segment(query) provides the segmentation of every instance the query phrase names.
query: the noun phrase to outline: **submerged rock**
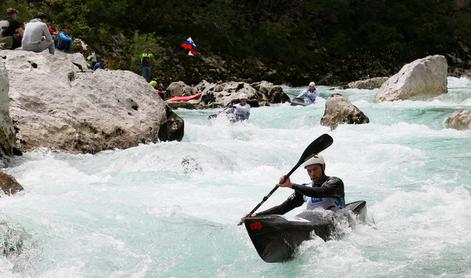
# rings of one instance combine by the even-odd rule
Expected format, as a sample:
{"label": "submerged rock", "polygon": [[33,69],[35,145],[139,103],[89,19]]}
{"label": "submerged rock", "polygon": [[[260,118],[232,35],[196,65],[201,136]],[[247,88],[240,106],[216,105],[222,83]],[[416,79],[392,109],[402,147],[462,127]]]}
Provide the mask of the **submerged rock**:
{"label": "submerged rock", "polygon": [[439,95],[447,92],[447,62],[444,56],[440,55],[436,55],[418,59],[411,63],[404,65],[400,71],[388,79],[380,88],[375,97],[375,102],[402,100],[421,97],[430,97]]}
{"label": "submerged rock", "polygon": [[140,76],[129,71],[115,70],[98,70],[93,72],[85,68],[86,62],[81,54],[67,55],[50,55],[46,52],[38,53],[19,51],[0,51],[0,56],[6,56],[5,63],[9,76],[10,86],[10,114],[18,130],[17,137],[21,149],[28,150],[39,147],[45,147],[73,152],[95,153],[101,150],[132,147],[140,143],[156,142],[162,124],[168,123],[165,103],[155,93],[153,88]]}
{"label": "submerged rock", "polygon": [[11,195],[15,194],[20,191],[24,188],[19,184],[15,178],[9,175],[2,172],[0,172],[0,189],[7,195]]}
{"label": "submerged rock", "polygon": [[202,172],[203,170],[201,166],[199,164],[197,160],[189,156],[187,156],[183,158],[181,162],[181,165],[185,174],[191,174],[197,172]]}
{"label": "submerged rock", "polygon": [[8,223],[3,220],[0,223],[0,251],[2,255],[8,258],[14,256],[16,257],[22,254],[24,250],[30,248],[31,240],[32,236],[26,232],[23,228],[15,224]]}
{"label": "submerged rock", "polygon": [[352,104],[348,98],[339,93],[335,93],[327,98],[325,106],[325,111],[323,116],[320,121],[321,125],[328,126],[332,129],[334,129],[340,124],[362,124],[369,123],[369,118],[361,111],[357,107]]}
{"label": "submerged rock", "polygon": [[471,110],[458,110],[453,113],[446,119],[445,123],[446,127],[451,128],[453,128],[459,130],[467,130],[471,129]]}

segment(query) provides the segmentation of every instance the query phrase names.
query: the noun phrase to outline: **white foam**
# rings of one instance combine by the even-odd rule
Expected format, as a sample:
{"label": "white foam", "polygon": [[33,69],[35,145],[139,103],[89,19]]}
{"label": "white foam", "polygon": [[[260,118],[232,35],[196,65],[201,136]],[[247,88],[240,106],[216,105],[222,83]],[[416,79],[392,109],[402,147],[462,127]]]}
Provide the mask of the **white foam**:
{"label": "white foam", "polygon": [[[34,273],[38,277],[122,276],[141,277],[158,273],[166,277],[210,276],[217,272],[220,276],[237,277],[241,272],[251,276],[283,277],[341,276],[412,276],[433,261],[435,268],[427,269],[424,275],[434,276],[438,273],[460,276],[458,270],[465,262],[459,260],[471,248],[469,234],[471,224],[468,215],[470,210],[471,158],[469,148],[470,132],[444,128],[434,123],[443,121],[447,112],[466,105],[452,94],[429,101],[405,101],[372,104],[372,91],[350,91],[354,103],[370,116],[371,123],[366,125],[341,125],[333,131],[319,124],[324,106],[297,107],[277,105],[252,109],[250,122],[232,124],[222,119],[206,120],[211,111],[176,110],[185,118],[185,136],[183,142],[166,142],[139,146],[125,150],[106,151],[95,155],[72,155],[42,150],[26,153],[17,165],[5,170],[18,179],[26,190],[15,197],[3,197],[0,206],[3,214],[26,230],[38,244],[32,252],[38,256],[33,266],[24,263],[20,274]],[[353,229],[341,226],[345,239],[326,242],[313,240],[302,245],[297,260],[279,266],[262,264],[243,228],[236,225],[242,215],[250,211],[296,163],[307,145],[324,132],[331,134],[335,143],[322,153],[327,161],[326,174],[341,177],[345,185],[347,202],[363,199],[367,201],[369,211],[375,220],[377,229],[359,224]],[[294,192],[290,189],[280,187],[260,209],[280,204]],[[0,273],[18,277],[12,269],[15,263],[3,258],[0,262]],[[310,181],[301,167],[290,178],[299,183]],[[467,95],[471,88],[460,88]],[[303,207],[289,213],[294,216]]]}

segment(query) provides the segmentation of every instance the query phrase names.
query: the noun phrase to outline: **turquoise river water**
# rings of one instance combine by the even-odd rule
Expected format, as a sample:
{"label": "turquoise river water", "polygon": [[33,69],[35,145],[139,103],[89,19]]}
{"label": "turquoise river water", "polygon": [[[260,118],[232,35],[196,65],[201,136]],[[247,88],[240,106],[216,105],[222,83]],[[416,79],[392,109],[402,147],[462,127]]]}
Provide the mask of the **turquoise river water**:
{"label": "turquoise river water", "polygon": [[[449,94],[422,101],[408,101],[373,103],[375,90],[335,90],[343,93],[371,119],[367,125],[342,125],[333,131],[319,123],[324,111],[324,102],[306,107],[294,107],[284,104],[253,108],[249,122],[232,124],[223,119],[207,120],[208,116],[218,110],[177,110],[178,114],[185,119],[185,136],[182,142],[167,142],[140,146],[124,150],[107,151],[94,155],[74,155],[43,150],[27,153],[6,170],[24,186],[25,190],[14,197],[0,198],[0,221],[7,226],[11,237],[22,238],[22,253],[0,257],[0,277],[471,277],[471,131],[459,131],[445,128],[444,119],[456,109],[471,109],[471,80],[448,78]],[[344,239],[325,242],[317,238],[303,243],[296,258],[286,263],[276,264],[264,263],[257,254],[243,226],[236,225],[242,215],[248,212],[272,189],[278,178],[292,168],[307,145],[324,132],[334,137],[334,144],[323,152],[327,165],[326,174],[340,177],[345,182],[346,201],[367,200],[369,217],[374,219],[375,225],[359,225],[345,229]],[[290,189],[281,188],[264,204],[263,209],[280,203],[292,193]],[[306,182],[308,177],[303,169],[298,169],[292,176],[293,181]],[[332,93],[331,88],[320,87],[323,99]],[[284,88],[292,96],[296,95],[302,88]],[[289,214],[301,212],[301,208]]]}

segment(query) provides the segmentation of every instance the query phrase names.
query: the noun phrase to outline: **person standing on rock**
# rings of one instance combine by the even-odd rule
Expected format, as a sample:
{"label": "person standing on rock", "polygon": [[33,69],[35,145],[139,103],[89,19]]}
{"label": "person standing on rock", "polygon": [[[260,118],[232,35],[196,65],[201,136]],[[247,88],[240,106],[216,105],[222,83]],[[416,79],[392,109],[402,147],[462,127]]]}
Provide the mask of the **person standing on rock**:
{"label": "person standing on rock", "polygon": [[50,54],[54,55],[55,51],[54,41],[49,31],[49,29],[46,23],[48,19],[47,15],[43,13],[39,13],[36,17],[26,24],[25,30],[23,35],[22,44],[24,50],[36,52],[41,52],[48,48]]}
{"label": "person standing on rock", "polygon": [[247,102],[247,98],[248,99],[246,94],[242,93],[239,97],[240,102],[227,111],[227,114],[229,114],[229,118],[233,121],[241,121],[248,120],[250,116],[250,106]]}
{"label": "person standing on rock", "polygon": [[[306,202],[306,210],[320,209],[330,210],[334,211],[340,209],[345,208],[344,189],[343,181],[339,178],[331,176],[327,176],[325,173],[325,163],[324,158],[320,155],[315,155],[305,161],[303,165],[312,182],[310,183],[300,185],[298,184],[292,183],[290,179],[283,176],[279,178],[279,187],[292,188],[294,192],[286,201],[279,205],[258,213],[251,214],[252,216],[274,214],[284,214],[301,205]],[[241,221],[244,221],[248,215],[241,217]]]}
{"label": "person standing on rock", "polygon": [[149,82],[151,81],[151,71],[152,61],[155,57],[155,56],[151,49],[146,47],[141,54],[140,59],[141,59],[142,75],[148,83]]}
{"label": "person standing on rock", "polygon": [[22,33],[21,24],[17,19],[17,15],[18,11],[12,8],[8,8],[6,11],[7,18],[1,21],[0,26],[1,26],[0,33],[0,43],[2,46],[0,48],[9,49],[14,49],[21,46],[21,37]]}
{"label": "person standing on rock", "polygon": [[307,89],[297,96],[297,98],[303,98],[305,104],[311,104],[315,103],[316,100],[319,95],[319,94],[316,89],[315,85],[317,85],[313,82],[310,82],[309,85],[308,89]]}

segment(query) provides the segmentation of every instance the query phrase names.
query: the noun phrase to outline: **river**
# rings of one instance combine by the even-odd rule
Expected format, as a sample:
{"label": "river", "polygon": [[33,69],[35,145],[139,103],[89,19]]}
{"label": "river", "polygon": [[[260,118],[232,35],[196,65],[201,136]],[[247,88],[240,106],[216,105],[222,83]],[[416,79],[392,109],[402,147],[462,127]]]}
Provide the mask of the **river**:
{"label": "river", "polygon": [[[26,190],[14,197],[5,197],[0,200],[0,220],[7,225],[11,237],[22,237],[22,254],[0,257],[0,276],[5,277],[471,277],[471,132],[444,128],[444,120],[455,108],[471,109],[471,80],[449,77],[449,93],[424,101],[408,101],[373,103],[375,90],[338,89],[370,118],[370,123],[363,125],[342,125],[332,131],[319,123],[324,111],[324,102],[306,107],[294,107],[284,104],[252,109],[249,122],[232,124],[223,119],[207,120],[208,116],[218,110],[177,110],[178,114],[185,119],[185,135],[182,142],[168,142],[144,145],[124,150],[105,151],[94,155],[74,155],[40,149],[26,154],[5,171],[17,178]],[[236,225],[242,215],[252,209],[273,187],[280,176],[292,168],[307,145],[324,132],[334,137],[334,144],[324,151],[327,174],[340,177],[345,183],[346,201],[367,200],[369,218],[374,220],[375,225],[358,225],[353,229],[346,229],[344,239],[325,242],[317,238],[303,243],[296,258],[290,262],[279,264],[266,264],[259,258],[243,226]],[[279,204],[293,192],[281,187],[264,205],[262,209]],[[305,182],[309,179],[301,167],[291,176],[294,181]],[[328,87],[319,87],[324,99],[334,91]],[[285,91],[293,97],[302,89],[285,87]]]}

